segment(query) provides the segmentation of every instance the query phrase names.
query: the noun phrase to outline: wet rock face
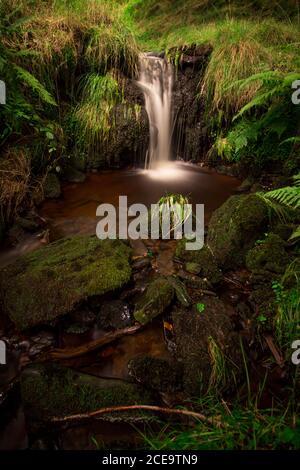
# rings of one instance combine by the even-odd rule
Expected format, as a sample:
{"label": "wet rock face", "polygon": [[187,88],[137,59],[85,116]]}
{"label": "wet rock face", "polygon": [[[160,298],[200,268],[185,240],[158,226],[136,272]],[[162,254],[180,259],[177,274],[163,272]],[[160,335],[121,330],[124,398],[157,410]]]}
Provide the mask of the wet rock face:
{"label": "wet rock face", "polygon": [[148,147],[149,135],[149,125],[147,113],[145,109],[143,94],[134,80],[124,78],[124,103],[117,105],[113,112],[115,122],[113,130],[109,138],[102,147],[102,152],[96,156],[87,156],[86,165],[88,169],[96,169],[106,166],[123,167],[129,164],[137,163],[143,161]]}
{"label": "wet rock face", "polygon": [[79,304],[91,296],[100,296],[121,287],[129,281],[131,274],[131,269],[129,261],[131,249],[119,240],[108,240],[100,241],[94,236],[76,236],[57,241],[32,253],[20,257],[15,263],[3,268],[0,272],[0,293],[3,304],[3,311],[16,325],[20,330],[51,322],[60,316],[71,312]]}
{"label": "wet rock face", "polygon": [[207,242],[219,266],[227,269],[240,266],[244,263],[246,252],[253,247],[256,241],[266,229],[268,221],[268,210],[266,205],[260,198],[255,195],[242,195],[240,196],[232,196],[218,209],[213,214],[209,226]]}
{"label": "wet rock face", "polygon": [[203,160],[208,150],[208,146],[207,129],[203,118],[205,105],[204,100],[199,95],[201,83],[212,49],[210,46],[199,46],[193,45],[188,47],[184,47],[180,49],[174,48],[169,51],[170,57],[175,69],[175,75],[173,95],[173,111],[175,120],[175,124],[173,148],[174,153],[181,158],[188,161],[196,161]]}
{"label": "wet rock face", "polygon": [[182,386],[182,372],[180,364],[171,364],[168,361],[148,356],[140,356],[131,360],[128,365],[129,375],[136,381],[146,387],[161,392],[172,392],[181,390]]}
{"label": "wet rock face", "polygon": [[217,298],[205,296],[201,301],[202,305],[201,313],[195,306],[190,309],[177,308],[172,313],[174,325],[174,339],[176,346],[176,356],[178,361],[182,363],[183,369],[183,382],[184,390],[188,396],[199,396],[207,391],[209,387],[222,388],[225,384],[232,383],[233,376],[238,377],[241,372],[241,353],[238,335],[233,331],[234,327],[230,317],[234,312],[233,308]]}
{"label": "wet rock face", "polygon": [[167,279],[162,277],[158,278],[150,283],[147,288],[138,301],[135,307],[134,316],[137,321],[143,325],[149,323],[153,319],[163,313],[166,309],[171,303],[173,299],[174,295],[174,290],[173,286],[169,283]]}

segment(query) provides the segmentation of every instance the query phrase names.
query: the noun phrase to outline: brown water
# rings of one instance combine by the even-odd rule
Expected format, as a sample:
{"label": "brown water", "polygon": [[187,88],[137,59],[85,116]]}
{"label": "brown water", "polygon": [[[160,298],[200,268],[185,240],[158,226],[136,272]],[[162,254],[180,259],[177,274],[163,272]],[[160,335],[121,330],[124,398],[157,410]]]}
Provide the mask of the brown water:
{"label": "brown water", "polygon": [[95,233],[96,223],[96,208],[103,203],[109,203],[118,208],[119,196],[123,195],[128,197],[128,204],[142,203],[148,206],[155,203],[167,193],[177,193],[189,195],[192,203],[205,204],[205,220],[207,224],[213,211],[221,205],[233,192],[240,183],[236,178],[221,175],[194,165],[175,163],[161,172],[137,170],[113,170],[89,175],[84,183],[72,184],[66,184],[63,188],[63,197],[56,201],[46,201],[41,210],[41,215],[49,219],[54,232],[59,236],[81,233]]}

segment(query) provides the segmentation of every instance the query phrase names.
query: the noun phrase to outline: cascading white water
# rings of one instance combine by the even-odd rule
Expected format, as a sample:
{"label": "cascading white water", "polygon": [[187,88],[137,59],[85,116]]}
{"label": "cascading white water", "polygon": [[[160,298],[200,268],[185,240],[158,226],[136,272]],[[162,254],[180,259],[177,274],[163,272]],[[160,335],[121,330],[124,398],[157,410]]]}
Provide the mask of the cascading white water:
{"label": "cascading white water", "polygon": [[145,163],[145,168],[153,168],[161,164],[168,162],[170,158],[172,123],[172,100],[173,72],[171,64],[165,59],[150,55],[142,55],[140,62],[141,73],[138,83],[144,93],[146,110],[149,118],[150,130],[150,141]]}

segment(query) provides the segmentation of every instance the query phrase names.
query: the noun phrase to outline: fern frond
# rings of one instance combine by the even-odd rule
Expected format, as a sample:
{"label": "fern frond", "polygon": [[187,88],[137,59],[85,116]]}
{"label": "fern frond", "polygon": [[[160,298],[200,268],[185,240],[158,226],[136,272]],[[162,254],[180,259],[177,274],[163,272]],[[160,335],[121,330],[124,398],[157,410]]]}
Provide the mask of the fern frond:
{"label": "fern frond", "polygon": [[265,194],[264,196],[266,199],[273,200],[277,201],[278,203],[293,209],[297,209],[300,208],[300,187],[296,186],[288,186],[282,188],[276,189]]}
{"label": "fern frond", "polygon": [[20,66],[14,65],[14,68],[17,74],[18,78],[31,88],[31,90],[32,90],[37,93],[41,100],[51,105],[56,106],[58,106],[57,105],[54,99],[51,95],[46,89],[40,82],[40,81],[29,72]]}
{"label": "fern frond", "polygon": [[282,145],[286,143],[300,143],[300,137],[291,137],[287,139],[286,139],[279,144]]}
{"label": "fern frond", "polygon": [[300,224],[293,232],[289,239],[289,241],[295,242],[296,241],[299,239],[300,239]]}

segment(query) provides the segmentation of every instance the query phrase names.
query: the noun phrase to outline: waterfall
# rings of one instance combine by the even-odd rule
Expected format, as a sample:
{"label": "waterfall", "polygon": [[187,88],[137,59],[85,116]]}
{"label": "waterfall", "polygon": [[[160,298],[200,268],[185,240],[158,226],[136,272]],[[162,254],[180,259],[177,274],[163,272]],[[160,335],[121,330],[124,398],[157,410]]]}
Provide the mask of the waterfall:
{"label": "waterfall", "polygon": [[145,161],[145,168],[153,168],[161,164],[166,163],[170,159],[172,126],[172,100],[173,72],[171,64],[165,59],[151,55],[142,55],[140,62],[140,76],[138,84],[143,91],[145,98],[145,105],[149,120],[150,130],[150,142]]}

